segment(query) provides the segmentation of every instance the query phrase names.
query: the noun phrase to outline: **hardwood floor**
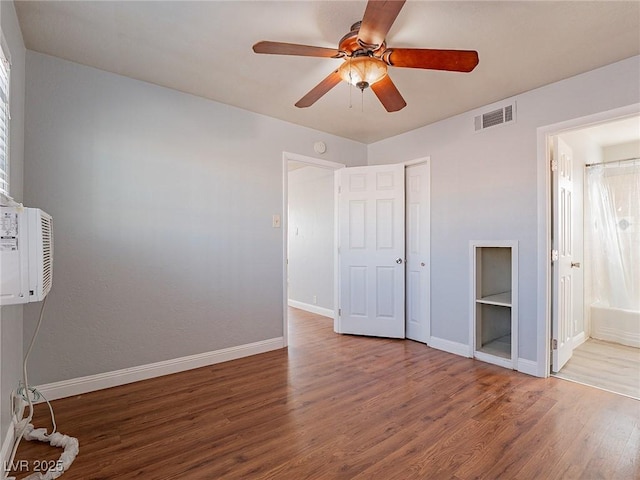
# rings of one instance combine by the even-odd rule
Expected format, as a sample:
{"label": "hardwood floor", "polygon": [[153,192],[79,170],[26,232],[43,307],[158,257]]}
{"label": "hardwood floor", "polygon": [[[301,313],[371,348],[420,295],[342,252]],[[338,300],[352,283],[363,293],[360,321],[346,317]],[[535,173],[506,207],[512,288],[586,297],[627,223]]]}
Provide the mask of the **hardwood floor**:
{"label": "hardwood floor", "polygon": [[640,400],[640,349],[599,340],[591,338],[574,350],[572,357],[556,376],[562,378],[633,397]]}
{"label": "hardwood floor", "polygon": [[[53,402],[61,431],[80,439],[80,454],[69,471],[62,476],[63,480],[122,479],[168,480],[173,479],[459,479],[636,479],[640,477],[640,401],[554,378],[540,379],[436,350],[412,341],[334,335],[330,319],[292,309],[290,324],[290,348]],[[45,445],[23,442],[18,453],[18,459],[57,459],[61,451]],[[46,406],[38,405],[36,426],[48,425]]]}

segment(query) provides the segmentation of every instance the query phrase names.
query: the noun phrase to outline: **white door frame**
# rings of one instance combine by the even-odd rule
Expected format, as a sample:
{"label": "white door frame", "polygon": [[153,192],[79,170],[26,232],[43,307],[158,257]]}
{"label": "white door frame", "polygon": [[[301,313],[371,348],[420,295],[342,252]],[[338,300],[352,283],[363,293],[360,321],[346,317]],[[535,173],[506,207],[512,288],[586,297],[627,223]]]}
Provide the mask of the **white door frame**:
{"label": "white door frame", "polygon": [[537,353],[537,376],[546,377],[550,376],[551,362],[551,301],[552,297],[551,284],[551,244],[551,213],[552,209],[551,196],[551,186],[550,143],[551,137],[570,131],[635,115],[640,114],[640,102],[607,111],[537,128],[537,153],[538,229],[537,242],[538,246],[537,305],[538,316],[537,331],[538,336]]}
{"label": "white door frame", "polygon": [[[288,347],[288,266],[287,262],[288,252],[288,161],[294,161],[307,164],[311,166],[333,170],[337,170],[345,167],[346,165],[339,163],[284,151],[282,157],[283,185],[283,204],[282,209],[283,213],[281,222],[283,238],[283,347]],[[334,297],[334,303],[333,307],[334,315],[336,319],[336,302]],[[334,261],[334,281],[337,274],[337,270]],[[334,223],[335,225],[336,215],[334,208]]]}

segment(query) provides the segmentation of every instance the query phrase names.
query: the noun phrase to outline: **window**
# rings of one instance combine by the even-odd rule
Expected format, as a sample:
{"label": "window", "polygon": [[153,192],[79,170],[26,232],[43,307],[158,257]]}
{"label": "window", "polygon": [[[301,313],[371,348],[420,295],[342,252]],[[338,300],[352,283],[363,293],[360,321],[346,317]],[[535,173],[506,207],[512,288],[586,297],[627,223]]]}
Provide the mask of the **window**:
{"label": "window", "polygon": [[10,118],[9,105],[9,63],[6,58],[3,49],[0,47],[0,194],[9,195],[9,122]]}

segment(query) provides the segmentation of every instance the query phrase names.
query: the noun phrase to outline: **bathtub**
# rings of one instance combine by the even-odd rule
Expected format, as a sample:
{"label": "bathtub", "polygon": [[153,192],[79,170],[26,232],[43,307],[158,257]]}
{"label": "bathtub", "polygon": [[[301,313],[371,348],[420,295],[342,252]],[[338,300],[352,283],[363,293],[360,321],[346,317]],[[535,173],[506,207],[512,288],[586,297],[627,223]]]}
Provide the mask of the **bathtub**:
{"label": "bathtub", "polygon": [[591,332],[591,337],[602,340],[640,348],[640,311],[633,311],[595,304],[590,306]]}

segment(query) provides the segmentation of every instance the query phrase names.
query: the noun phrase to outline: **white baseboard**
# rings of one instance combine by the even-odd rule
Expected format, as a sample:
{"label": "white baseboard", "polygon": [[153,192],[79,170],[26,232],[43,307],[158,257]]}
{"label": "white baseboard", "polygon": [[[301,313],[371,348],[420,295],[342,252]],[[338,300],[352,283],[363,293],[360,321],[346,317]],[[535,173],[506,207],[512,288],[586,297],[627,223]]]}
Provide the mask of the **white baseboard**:
{"label": "white baseboard", "polygon": [[184,357],[93,375],[41,385],[36,388],[49,400],[53,400],[68,397],[157,377],[233,360],[282,348],[284,347],[283,336],[272,339]]}
{"label": "white baseboard", "polygon": [[[436,337],[431,337],[428,346],[439,350],[469,358],[473,357],[469,345],[451,341]],[[518,358],[517,363],[517,371],[534,376],[540,376],[537,362],[521,358]],[[499,362],[498,364],[507,368],[512,369],[514,364],[509,360],[504,362]],[[489,355],[492,360],[498,357],[496,357]],[[484,361],[487,359],[480,359]]]}
{"label": "white baseboard", "polygon": [[581,332],[577,335],[573,337],[573,347],[574,349],[578,347],[584,343],[587,339],[587,337],[584,331],[582,332]]}
{"label": "white baseboard", "polygon": [[16,426],[13,420],[13,415],[16,414],[17,418],[21,420],[24,419],[24,412],[28,405],[21,397],[16,397],[16,411],[12,412],[12,420],[9,425],[8,430],[5,436],[0,452],[0,461],[2,461],[2,466],[0,469],[0,479],[4,480],[7,478],[13,479],[16,477],[7,477],[8,472],[4,470],[9,467],[10,457],[14,446],[16,431]]}
{"label": "white baseboard", "polygon": [[13,422],[10,422],[9,427],[5,436],[0,453],[0,459],[2,462],[2,467],[0,470],[0,478],[3,479],[7,478],[7,473],[4,468],[9,464],[11,452],[14,447],[14,443],[15,427]]}
{"label": "white baseboard", "polygon": [[512,370],[516,369],[514,363],[511,359],[504,358],[496,355],[485,353],[480,351],[476,351],[473,353],[473,357],[478,360],[483,362],[488,363],[502,367],[506,369]]}
{"label": "white baseboard", "polygon": [[330,318],[334,318],[334,311],[326,308],[315,305],[308,304],[294,300],[288,299],[288,305],[294,308],[300,309],[306,311]]}
{"label": "white baseboard", "polygon": [[529,360],[528,359],[518,358],[517,363],[517,371],[523,373],[534,376],[538,377],[539,376],[538,362]]}
{"label": "white baseboard", "polygon": [[428,342],[428,346],[436,349],[468,358],[472,357],[469,345],[451,341],[444,339],[432,336]]}

